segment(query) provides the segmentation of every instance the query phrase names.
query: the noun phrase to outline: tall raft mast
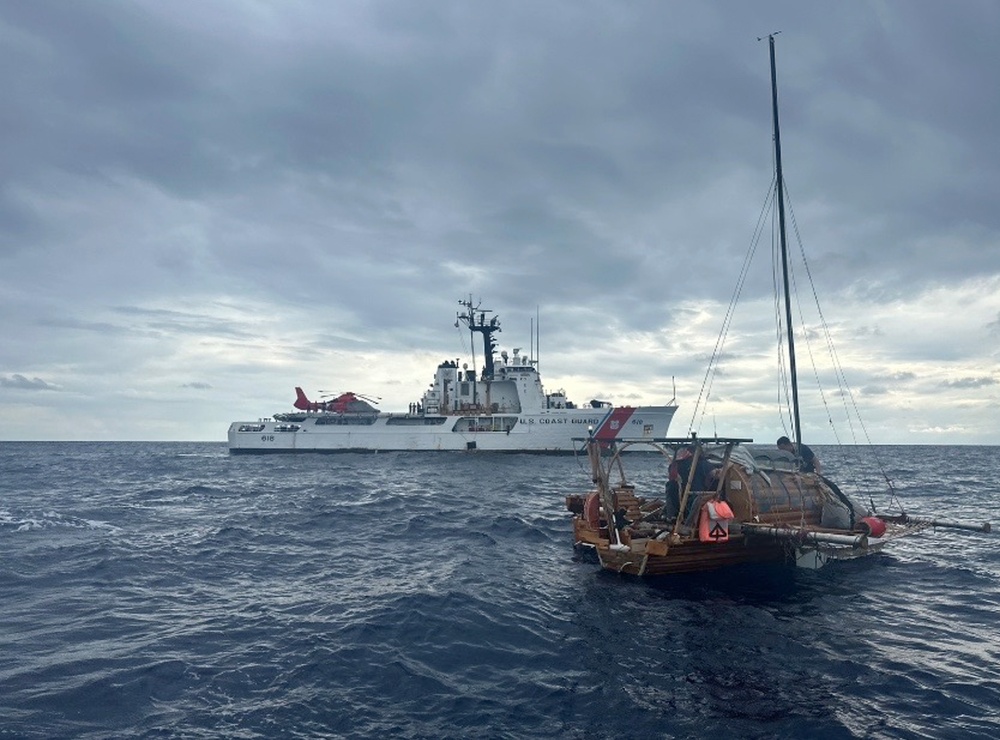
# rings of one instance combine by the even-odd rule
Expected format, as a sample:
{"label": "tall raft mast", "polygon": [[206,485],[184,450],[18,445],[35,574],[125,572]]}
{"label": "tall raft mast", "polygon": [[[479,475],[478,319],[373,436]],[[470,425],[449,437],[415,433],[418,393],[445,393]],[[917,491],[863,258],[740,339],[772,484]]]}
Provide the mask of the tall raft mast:
{"label": "tall raft mast", "polygon": [[775,34],[770,34],[768,38],[769,42],[775,158],[775,166],[779,224],[780,250],[781,254],[786,328],[789,356],[789,366],[792,394],[793,430],[797,449],[802,450],[802,440],[795,353],[790,291],[783,180],[777,90],[774,39]]}

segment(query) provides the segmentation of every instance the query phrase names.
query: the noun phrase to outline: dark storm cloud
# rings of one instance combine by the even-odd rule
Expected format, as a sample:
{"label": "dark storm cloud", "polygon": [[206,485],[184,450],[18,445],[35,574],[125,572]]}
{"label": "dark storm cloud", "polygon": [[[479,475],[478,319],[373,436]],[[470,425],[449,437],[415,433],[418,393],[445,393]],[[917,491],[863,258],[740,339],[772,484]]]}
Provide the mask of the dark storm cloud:
{"label": "dark storm cloud", "polygon": [[963,389],[972,388],[981,388],[998,384],[999,381],[994,377],[988,376],[986,377],[969,377],[946,381],[942,385],[949,388]]}
{"label": "dark storm cloud", "polygon": [[40,318],[35,322],[39,327],[61,329],[66,329],[76,332],[92,332],[100,334],[111,334],[123,331],[121,326],[108,322],[86,321],[67,316],[60,316],[51,318]]}
{"label": "dark storm cloud", "polygon": [[55,390],[59,390],[59,388],[37,377],[29,379],[22,375],[18,374],[14,374],[7,376],[0,376],[0,387],[22,390],[35,391],[44,390],[48,391]]}
{"label": "dark storm cloud", "polygon": [[[290,234],[306,270],[323,268],[322,247],[415,263],[414,252],[467,248],[504,249],[514,263],[524,254],[545,274],[558,267],[606,262],[609,251],[622,258],[603,269],[614,291],[626,282],[647,289],[625,265],[635,250],[670,254],[678,245],[707,249],[704,239],[666,223],[666,234],[681,236],[681,244],[648,244],[631,219],[740,167],[757,167],[766,162],[768,128],[765,65],[762,44],[734,34],[733,45],[710,44],[707,31],[729,33],[752,16],[727,3],[680,19],[676,10],[649,5],[621,9],[592,4],[554,6],[546,13],[517,4],[501,19],[461,4],[356,6],[347,14],[363,31],[353,37],[324,6],[305,7],[305,15],[232,13],[225,27],[209,31],[226,6],[137,4],[59,5],[37,3],[15,8],[7,18],[36,70],[21,88],[20,132],[30,145],[11,152],[24,171],[38,172],[39,160],[54,170],[101,177],[124,172],[183,198],[249,192],[269,177],[286,187],[321,187],[329,196],[330,237],[343,241],[341,249],[323,244],[320,235]],[[787,64],[788,146],[804,153],[802,168],[861,208],[866,204],[891,220],[894,201],[907,194],[881,177],[902,162],[932,156],[947,166],[937,198],[966,189],[969,170],[987,178],[976,190],[992,193],[990,177],[953,153],[928,151],[919,133],[950,122],[934,112],[949,76],[920,54],[917,74],[891,51],[917,53],[930,28],[890,15],[884,25],[847,35],[847,55],[805,55],[806,65]],[[415,206],[421,188],[433,188],[440,204],[466,216],[459,229],[428,229]],[[252,263],[261,245],[212,245],[227,264]],[[975,43],[986,40],[972,19],[943,23],[943,32]],[[823,147],[806,146],[811,130],[795,135],[800,117],[823,138]],[[252,222],[263,220],[252,196],[238,211]],[[913,256],[934,260],[942,245],[912,246]],[[973,226],[983,220],[953,206],[946,213]],[[832,244],[840,254],[871,246],[875,233],[860,244]],[[690,211],[706,233],[717,215]],[[851,98],[839,102],[831,84],[851,84]],[[927,228],[912,218],[912,200],[906,199],[906,229]],[[557,289],[566,298],[578,280],[571,272]],[[538,293],[539,278],[525,275],[524,290]],[[395,238],[371,240],[374,223]],[[878,248],[867,259],[876,270],[886,249]],[[792,58],[802,41],[793,39],[781,53]],[[902,268],[893,264],[882,276],[902,279]],[[896,151],[883,148],[886,137],[898,142]],[[941,260],[940,270],[956,269],[953,260]],[[921,204],[921,219],[932,213],[932,204]],[[977,121],[992,111],[971,109]],[[837,101],[849,110],[831,116]],[[848,20],[833,13],[834,28]],[[325,36],[315,29],[332,23]]]}
{"label": "dark storm cloud", "polygon": [[211,77],[212,64],[197,36],[183,36],[145,11],[139,3],[56,3],[44,2],[12,4],[4,8],[5,65],[12,84],[17,114],[9,119],[14,137],[5,138],[4,155],[21,176],[44,176],[49,169],[96,177],[118,168],[162,182],[200,181],[205,168],[198,165],[199,102],[206,102],[204,79]]}
{"label": "dark storm cloud", "polygon": [[130,327],[139,328],[150,331],[214,336],[241,339],[250,338],[250,334],[237,328],[231,323],[209,316],[173,310],[140,308],[136,307],[120,306],[112,308],[113,312],[126,318]]}

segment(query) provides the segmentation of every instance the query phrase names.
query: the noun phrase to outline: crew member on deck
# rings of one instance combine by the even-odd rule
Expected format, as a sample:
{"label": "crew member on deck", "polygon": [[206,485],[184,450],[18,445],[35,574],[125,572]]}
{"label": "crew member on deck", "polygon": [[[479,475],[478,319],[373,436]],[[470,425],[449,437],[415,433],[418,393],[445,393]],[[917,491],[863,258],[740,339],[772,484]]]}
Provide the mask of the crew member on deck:
{"label": "crew member on deck", "polygon": [[821,465],[819,459],[811,449],[803,443],[800,450],[796,452],[796,447],[787,436],[782,436],[777,441],[777,447],[782,450],[797,456],[800,460],[800,470],[803,472],[814,472],[821,475]]}
{"label": "crew member on deck", "polygon": [[697,499],[697,493],[714,489],[715,485],[714,472],[708,462],[704,450],[699,453],[697,465],[693,465],[694,459],[697,449],[697,445],[689,444],[677,454],[674,461],[670,467],[670,479],[667,485],[667,504],[665,508],[669,507],[669,511],[675,516],[680,509],[680,503],[681,497],[690,480],[690,494],[685,505],[684,518],[689,518]]}

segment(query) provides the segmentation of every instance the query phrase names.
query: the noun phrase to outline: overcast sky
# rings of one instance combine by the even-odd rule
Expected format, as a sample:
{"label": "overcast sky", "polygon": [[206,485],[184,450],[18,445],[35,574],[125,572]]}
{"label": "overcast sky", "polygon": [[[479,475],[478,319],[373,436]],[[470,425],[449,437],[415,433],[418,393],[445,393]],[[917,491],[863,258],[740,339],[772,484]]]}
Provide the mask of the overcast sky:
{"label": "overcast sky", "polygon": [[[746,435],[769,443],[781,432],[768,224],[754,259],[704,415],[693,418],[705,373],[771,183],[773,154],[767,36],[780,29],[776,42],[785,180],[808,267],[795,270],[798,292],[811,301],[810,274],[841,366],[874,443],[1000,443],[1000,45],[1000,5],[992,0],[853,2],[546,2],[230,0],[11,0],[0,4],[0,320],[0,440],[224,440],[228,424],[290,409],[296,387],[379,395],[383,410],[404,410],[425,390],[439,361],[468,358],[469,337],[453,327],[459,299],[471,295],[501,317],[500,346],[529,348],[532,320],[540,316],[540,371],[548,391],[564,388],[577,403],[599,397],[619,404],[664,403],[676,393],[680,408],[671,431]],[[852,441],[818,321],[806,314],[798,345],[806,441]],[[826,405],[812,392],[819,377]]]}

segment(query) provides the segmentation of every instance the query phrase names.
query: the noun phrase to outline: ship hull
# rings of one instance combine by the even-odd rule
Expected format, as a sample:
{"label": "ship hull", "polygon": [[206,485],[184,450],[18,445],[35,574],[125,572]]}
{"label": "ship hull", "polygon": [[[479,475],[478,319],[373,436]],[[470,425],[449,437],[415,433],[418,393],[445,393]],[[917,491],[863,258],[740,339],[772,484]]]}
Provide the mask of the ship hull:
{"label": "ship hull", "polygon": [[229,451],[236,454],[368,451],[476,451],[554,453],[573,453],[581,448],[581,439],[598,429],[601,439],[648,437],[665,437],[676,408],[671,405],[614,409],[613,414],[604,409],[556,409],[539,413],[483,416],[422,416],[384,413],[368,418],[338,418],[332,415],[316,414],[293,423],[271,420],[231,423],[228,433]]}

